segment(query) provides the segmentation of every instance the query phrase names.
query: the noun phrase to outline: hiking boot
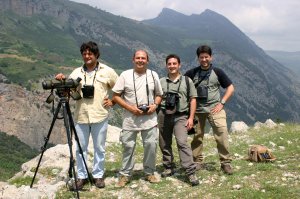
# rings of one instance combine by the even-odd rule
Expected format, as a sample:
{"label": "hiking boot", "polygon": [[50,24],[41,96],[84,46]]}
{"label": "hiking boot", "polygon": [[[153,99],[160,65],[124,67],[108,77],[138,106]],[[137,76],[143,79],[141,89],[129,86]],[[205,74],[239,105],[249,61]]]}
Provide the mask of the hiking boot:
{"label": "hiking boot", "polygon": [[95,186],[98,188],[104,188],[105,186],[104,178],[94,178]]}
{"label": "hiking boot", "polygon": [[196,171],[201,170],[205,170],[206,169],[206,165],[202,162],[195,162],[196,164]]}
{"label": "hiking boot", "polygon": [[174,170],[172,169],[166,169],[161,173],[161,177],[165,178],[164,177],[172,176],[174,174]]}
{"label": "hiking boot", "polygon": [[76,186],[74,183],[72,191],[73,190],[74,191],[78,190],[78,191],[83,189],[84,185],[88,183],[88,179],[77,179]]}
{"label": "hiking boot", "polygon": [[221,169],[224,173],[228,175],[232,175],[233,174],[233,170],[230,164],[221,164]]}
{"label": "hiking boot", "polygon": [[199,181],[196,175],[194,174],[192,174],[188,176],[189,181],[193,187],[194,186],[199,185]]}
{"label": "hiking boot", "polygon": [[146,175],[145,178],[145,180],[150,182],[151,183],[158,183],[160,180],[154,175]]}
{"label": "hiking boot", "polygon": [[123,187],[127,184],[129,183],[129,177],[122,175],[120,177],[119,175],[119,180],[117,184],[119,187]]}

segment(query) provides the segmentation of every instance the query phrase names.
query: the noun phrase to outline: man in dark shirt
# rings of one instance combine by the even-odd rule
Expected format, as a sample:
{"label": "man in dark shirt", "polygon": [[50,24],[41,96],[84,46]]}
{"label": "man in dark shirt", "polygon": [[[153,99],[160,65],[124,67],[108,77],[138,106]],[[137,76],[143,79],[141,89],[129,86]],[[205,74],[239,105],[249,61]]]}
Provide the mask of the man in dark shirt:
{"label": "man in dark shirt", "polygon": [[[228,148],[229,148],[228,139],[228,134],[226,118],[226,114],[224,108],[225,104],[234,93],[234,87],[231,81],[221,69],[212,66],[212,49],[208,46],[199,46],[196,52],[200,66],[187,71],[185,75],[191,78],[195,85],[197,92],[197,101],[196,116],[199,122],[196,133],[191,144],[191,149],[192,147],[194,161],[199,163],[199,168],[201,168],[203,164],[203,143],[205,124],[207,118],[213,130],[214,137],[217,143],[217,147],[221,164],[221,170],[227,174],[232,174],[233,170],[231,166],[231,160]],[[221,98],[220,91],[220,86],[225,89],[225,93]]]}

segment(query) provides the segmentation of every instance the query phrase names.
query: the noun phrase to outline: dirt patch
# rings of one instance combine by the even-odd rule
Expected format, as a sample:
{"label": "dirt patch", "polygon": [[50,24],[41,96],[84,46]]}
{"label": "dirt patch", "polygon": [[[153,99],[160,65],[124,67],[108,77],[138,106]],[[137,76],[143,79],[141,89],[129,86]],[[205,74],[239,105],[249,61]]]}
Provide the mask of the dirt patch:
{"label": "dirt patch", "polygon": [[0,54],[0,58],[11,58],[20,59],[18,60],[29,62],[34,63],[35,61],[27,57],[20,56],[13,54]]}

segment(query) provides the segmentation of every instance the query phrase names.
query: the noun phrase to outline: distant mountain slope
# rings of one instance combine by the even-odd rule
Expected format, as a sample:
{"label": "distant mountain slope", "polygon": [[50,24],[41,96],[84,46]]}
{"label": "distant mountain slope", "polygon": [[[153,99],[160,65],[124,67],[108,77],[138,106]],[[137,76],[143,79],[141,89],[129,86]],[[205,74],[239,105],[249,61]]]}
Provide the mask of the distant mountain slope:
{"label": "distant mountain slope", "polygon": [[300,76],[300,52],[292,52],[274,51],[266,51],[267,54],[276,60],[283,65],[287,67],[294,72],[297,73],[298,76]]}
{"label": "distant mountain slope", "polygon": [[21,165],[25,162],[33,158],[37,155],[38,155],[38,151],[30,147],[22,142],[14,136],[10,136],[0,131],[0,173],[1,173],[0,177],[0,181],[8,180],[9,179],[15,175],[15,173],[21,170]]}
{"label": "distant mountain slope", "polygon": [[[288,69],[270,57],[249,38],[225,17],[211,10],[206,10],[202,13],[188,16],[169,9],[164,9],[156,18],[140,22],[115,15],[93,7],[65,0],[25,0],[0,0],[0,56],[9,54],[16,55],[23,60],[12,57],[0,58],[0,73],[4,74],[10,80],[23,80],[17,83],[23,86],[25,81],[36,82],[37,78],[52,75],[57,71],[65,69],[65,66],[78,66],[82,63],[79,51],[80,44],[84,41],[93,40],[100,44],[102,61],[116,68],[119,72],[132,67],[132,55],[135,49],[144,48],[149,52],[150,60],[150,68],[155,70],[162,76],[166,74],[164,60],[168,53],[177,53],[182,57],[183,72],[197,65],[195,51],[200,44],[208,44],[213,47],[216,66],[223,68],[233,81],[236,88],[235,96],[226,105],[229,121],[240,120],[250,123],[257,121],[264,121],[269,118],[287,121],[300,121],[300,113],[294,110],[300,110],[300,84],[296,76]],[[32,73],[34,79],[30,79]]]}
{"label": "distant mountain slope", "polygon": [[[107,12],[82,4],[80,4],[65,0],[38,0],[40,1],[30,0],[26,1],[20,0],[1,0],[0,3],[1,18],[0,35],[1,40],[0,45],[17,51],[18,52],[24,53],[26,47],[32,47],[26,50],[27,54],[31,52],[30,56],[38,59],[47,57],[49,53],[59,59],[54,63],[66,63],[75,65],[80,58],[79,49],[80,44],[84,41],[93,40],[101,44],[101,58],[117,68],[127,68],[131,67],[131,59],[134,49],[141,48],[147,49],[152,58],[152,65],[157,65],[161,58],[159,53],[165,51],[178,48],[178,43],[174,37],[166,31],[159,28],[151,27],[130,19],[113,15]],[[158,48],[159,52],[155,52]]]}
{"label": "distant mountain slope", "polygon": [[[182,42],[187,42],[188,38],[190,42],[189,48],[193,47],[193,56],[195,56],[195,51],[199,44],[208,44],[213,47],[215,60],[215,65],[224,69],[233,81],[236,88],[235,94],[228,106],[230,110],[229,117],[246,121],[264,120],[268,117],[275,119],[286,120],[286,119],[299,121],[300,117],[295,108],[299,108],[299,92],[300,88],[298,78],[288,69],[274,60],[269,56],[226,18],[210,10],[206,10],[199,15],[195,15],[187,16],[169,9],[164,9],[155,19],[145,20],[144,23],[158,26],[171,32],[178,32],[178,37],[180,37]],[[191,65],[198,66],[195,62]]]}

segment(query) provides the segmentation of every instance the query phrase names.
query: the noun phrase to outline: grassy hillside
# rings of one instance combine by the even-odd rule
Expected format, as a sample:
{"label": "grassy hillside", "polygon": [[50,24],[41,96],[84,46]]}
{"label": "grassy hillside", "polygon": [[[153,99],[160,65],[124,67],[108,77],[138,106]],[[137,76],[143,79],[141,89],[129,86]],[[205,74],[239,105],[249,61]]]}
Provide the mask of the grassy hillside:
{"label": "grassy hillside", "polygon": [[[192,187],[186,183],[186,178],[183,171],[180,169],[177,152],[175,157],[178,168],[175,176],[163,179],[159,184],[151,184],[143,180],[143,172],[139,170],[134,172],[131,183],[124,188],[119,188],[115,187],[117,179],[117,172],[121,164],[121,148],[120,144],[116,144],[108,146],[107,151],[106,173],[107,183],[105,189],[98,189],[94,187],[86,186],[86,191],[80,192],[80,196],[84,198],[223,198],[227,199],[236,198],[284,198],[295,199],[300,197],[300,190],[299,186],[300,180],[300,140],[299,136],[300,124],[287,124],[284,126],[280,126],[274,129],[261,128],[260,130],[251,129],[245,133],[236,133],[230,135],[230,147],[233,157],[233,165],[235,173],[230,176],[225,175],[220,171],[218,158],[216,152],[216,145],[212,136],[208,135],[205,139],[205,160],[209,169],[197,171],[197,175],[200,179],[201,185]],[[248,147],[254,144],[261,144],[266,146],[271,149],[277,160],[272,163],[253,163],[246,160]],[[136,151],[136,163],[141,165],[143,148],[139,141]],[[64,188],[57,194],[57,198],[71,198],[76,196]],[[158,150],[157,168],[159,173],[162,171],[161,158],[161,154]],[[177,150],[174,143],[174,151],[178,151]],[[110,157],[114,157],[112,161]]]}
{"label": "grassy hillside", "polygon": [[21,165],[25,162],[31,159],[37,155],[38,151],[31,148],[22,142],[14,136],[10,136],[0,131],[0,181],[4,181],[12,177],[16,172],[20,171]]}

